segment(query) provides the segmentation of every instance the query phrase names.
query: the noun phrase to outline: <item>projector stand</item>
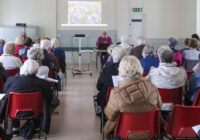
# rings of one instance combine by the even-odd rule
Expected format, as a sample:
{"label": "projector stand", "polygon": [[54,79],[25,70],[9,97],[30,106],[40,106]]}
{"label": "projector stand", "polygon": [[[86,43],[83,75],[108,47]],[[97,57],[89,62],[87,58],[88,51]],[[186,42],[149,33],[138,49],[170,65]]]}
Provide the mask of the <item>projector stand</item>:
{"label": "projector stand", "polygon": [[81,37],[78,37],[79,41],[79,66],[78,70],[72,70],[73,77],[74,76],[78,74],[90,74],[92,77],[92,71],[88,70],[82,70],[82,66],[81,62],[82,64],[81,59],[82,56],[81,56],[83,52],[82,51],[81,49],[82,39]]}

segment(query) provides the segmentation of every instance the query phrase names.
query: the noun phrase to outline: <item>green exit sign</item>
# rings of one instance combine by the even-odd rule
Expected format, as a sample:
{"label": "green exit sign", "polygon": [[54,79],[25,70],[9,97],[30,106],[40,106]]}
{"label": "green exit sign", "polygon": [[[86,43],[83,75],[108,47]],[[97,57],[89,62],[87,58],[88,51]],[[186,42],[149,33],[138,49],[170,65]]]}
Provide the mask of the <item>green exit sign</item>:
{"label": "green exit sign", "polygon": [[143,12],[143,8],[133,8],[133,12]]}

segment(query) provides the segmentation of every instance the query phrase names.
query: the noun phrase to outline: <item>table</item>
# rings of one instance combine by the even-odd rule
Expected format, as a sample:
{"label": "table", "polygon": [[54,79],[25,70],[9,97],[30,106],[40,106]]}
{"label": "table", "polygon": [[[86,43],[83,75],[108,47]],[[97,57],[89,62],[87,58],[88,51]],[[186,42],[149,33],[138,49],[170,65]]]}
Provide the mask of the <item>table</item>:
{"label": "table", "polygon": [[94,51],[96,54],[96,68],[98,68],[98,59],[99,53],[101,56],[101,53],[107,53],[109,51],[105,50],[102,50],[95,48]]}

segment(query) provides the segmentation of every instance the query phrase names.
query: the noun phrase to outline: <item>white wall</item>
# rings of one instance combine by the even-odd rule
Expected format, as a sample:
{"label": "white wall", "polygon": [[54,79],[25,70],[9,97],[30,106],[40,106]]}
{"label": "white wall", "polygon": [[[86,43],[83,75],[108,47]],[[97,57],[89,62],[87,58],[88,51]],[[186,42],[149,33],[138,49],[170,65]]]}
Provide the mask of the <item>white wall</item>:
{"label": "white wall", "polygon": [[[148,38],[166,38],[172,35],[183,37],[189,36],[196,31],[196,0],[103,0],[103,18],[102,22],[108,24],[107,30],[118,30],[118,36],[129,33],[128,24],[129,14],[133,7],[143,7],[146,19],[145,30],[145,36]],[[58,4],[57,9],[57,25],[56,22],[56,0],[0,0],[0,25],[14,25],[18,22],[24,22],[31,25],[36,25],[40,27],[40,32],[38,33],[42,36],[48,36],[52,37],[56,35],[56,30],[101,30],[105,27],[96,27],[90,28],[82,27],[61,27],[60,24],[67,23],[67,0],[57,0]]]}
{"label": "white wall", "polygon": [[197,15],[196,13],[197,22],[196,20],[197,27],[196,32],[198,32],[196,33],[200,35],[200,1],[198,0],[197,1],[197,9],[196,7],[197,11],[196,9]]}
{"label": "white wall", "polygon": [[56,8],[55,6],[56,0],[0,0],[0,25],[14,25],[17,23],[26,23],[29,25],[35,25],[39,26],[39,33],[41,36],[45,36],[47,35],[51,37],[55,36],[56,34]]}

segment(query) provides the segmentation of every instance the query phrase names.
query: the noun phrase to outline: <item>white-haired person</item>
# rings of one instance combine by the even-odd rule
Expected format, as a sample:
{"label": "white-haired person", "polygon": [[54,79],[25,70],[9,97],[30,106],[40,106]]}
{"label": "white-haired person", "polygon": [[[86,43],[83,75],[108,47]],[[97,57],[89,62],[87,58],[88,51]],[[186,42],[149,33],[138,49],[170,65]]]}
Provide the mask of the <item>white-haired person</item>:
{"label": "white-haired person", "polygon": [[[109,45],[113,44],[111,37],[108,36],[108,33],[105,29],[104,31],[103,29],[102,34],[98,39],[96,43],[96,46],[99,48],[102,44],[106,44],[107,46],[111,46]],[[108,54],[106,53],[101,53],[101,67],[103,67],[103,66],[106,62],[108,58]]]}
{"label": "white-haired person", "polygon": [[21,57],[23,57],[27,58],[27,54],[28,50],[32,47],[32,39],[30,37],[26,37],[24,42],[25,48],[20,49],[19,52],[19,57],[23,58]]}
{"label": "white-haired person", "polygon": [[174,53],[174,62],[176,62],[178,67],[182,66],[182,59],[181,52],[175,48],[178,46],[178,42],[179,42],[177,37],[170,37],[168,40],[168,44],[171,49]]}
{"label": "white-haired person", "polygon": [[[53,94],[51,89],[47,81],[40,79],[36,76],[36,72],[37,73],[39,68],[39,64],[34,60],[30,59],[26,60],[23,65],[20,69],[20,74],[15,76],[10,77],[7,79],[3,90],[6,95],[5,99],[6,101],[1,107],[0,113],[0,117],[3,118],[5,115],[7,103],[7,100],[9,96],[10,92],[16,92],[21,94],[26,93],[30,93],[34,92],[41,91],[42,95],[43,95],[44,109],[43,121],[47,120],[46,121],[45,124],[44,129],[47,133],[49,132],[50,124],[50,116],[49,107],[52,100]],[[12,130],[14,135],[18,135],[19,133],[20,122],[18,119],[14,119],[12,123]],[[35,130],[39,130],[40,122],[40,121],[41,120],[38,119],[34,120],[34,126]],[[22,114],[25,115],[26,115],[26,113]]]}
{"label": "white-haired person", "polygon": [[118,46],[123,48],[123,50],[124,48],[127,53],[129,55],[131,52],[132,47],[129,43],[129,37],[126,35],[124,35],[120,37],[121,44],[118,45]]}
{"label": "white-haired person", "polygon": [[51,72],[53,77],[50,77],[54,79],[55,79],[59,81],[58,83],[55,83],[57,89],[60,90],[61,90],[61,82],[60,78],[58,74],[58,63],[56,58],[55,55],[50,54],[51,46],[51,41],[47,39],[43,39],[45,40],[41,40],[40,48],[44,49],[43,50],[44,55],[44,59],[42,61],[42,65],[47,66],[48,66],[48,67]]}
{"label": "white-haired person", "polygon": [[18,57],[19,55],[19,50],[25,48],[24,44],[25,38],[21,36],[18,36],[15,40],[16,48],[14,52],[14,55]]}
{"label": "white-haired person", "polygon": [[15,43],[11,42],[7,42],[9,43],[6,43],[4,47],[4,51],[3,55],[0,56],[0,62],[4,65],[2,66],[6,69],[4,70],[10,70],[14,69],[19,68],[22,66],[22,62],[21,61],[18,57],[14,56],[13,55],[13,54],[15,50]]}
{"label": "white-haired person", "polygon": [[43,66],[42,63],[43,58],[44,60],[44,56],[43,49],[40,48],[36,46],[35,47],[31,47],[28,51],[27,55],[28,59],[31,59],[37,61],[39,64],[40,65],[39,68],[37,75],[38,77],[42,77],[47,78],[47,76],[49,73],[49,68],[47,66]]}
{"label": "white-haired person", "polygon": [[51,48],[52,46],[51,50],[54,54],[56,57],[60,57],[61,59],[61,60],[62,73],[65,73],[66,71],[66,64],[65,60],[66,56],[65,57],[65,52],[62,48],[58,48],[60,47],[58,39],[54,38],[52,39],[51,40]]}
{"label": "white-haired person", "polygon": [[57,71],[58,65],[57,61],[55,56],[49,53],[51,49],[51,41],[46,39],[45,40],[41,40],[40,48],[44,49],[43,50],[44,55],[44,59],[42,60],[42,64],[49,67],[49,69],[53,71]]}
{"label": "white-haired person", "polygon": [[137,42],[137,46],[134,47],[131,51],[130,55],[132,55],[138,58],[139,60],[143,58],[142,53],[144,46],[145,48],[146,42],[146,41],[144,37],[143,36],[139,36],[141,37],[138,37]]}
{"label": "white-haired person", "polygon": [[[106,139],[109,139],[109,135],[114,129],[116,125],[120,112],[133,112],[138,113],[147,112],[152,110],[156,108],[161,108],[162,104],[161,98],[156,87],[150,82],[145,78],[141,77],[142,73],[143,75],[143,70],[141,65],[138,59],[134,56],[125,56],[121,61],[119,67],[119,76],[122,78],[120,79],[118,87],[114,88],[111,92],[109,100],[105,109],[105,116],[106,114],[108,120],[105,125],[104,130],[104,132]],[[140,133],[142,132],[137,132],[139,133],[130,133],[128,137],[128,139],[148,139],[148,133],[146,132]]]}
{"label": "white-haired person", "polygon": [[199,61],[199,56],[200,52],[197,50],[199,46],[199,40],[195,39],[196,38],[191,38],[189,42],[189,50],[185,50],[182,52],[183,64],[183,68],[184,66],[187,71],[191,71]]}
{"label": "white-haired person", "polygon": [[174,52],[167,46],[161,46],[157,51],[160,63],[159,62],[159,67],[157,68],[152,67],[147,77],[146,78],[150,80],[157,88],[168,89],[172,89],[182,87],[184,87],[186,83],[187,79],[187,75],[185,69],[181,67],[177,67],[177,63],[173,61],[174,57]]}
{"label": "white-haired person", "polygon": [[105,105],[106,95],[107,91],[109,87],[113,87],[112,75],[113,76],[117,76],[118,74],[118,69],[120,61],[126,54],[126,53],[123,48],[119,47],[115,47],[112,51],[111,55],[113,60],[113,64],[104,68],[102,73],[101,73],[97,83],[97,88],[99,92],[97,96],[97,101],[99,105],[103,107]]}
{"label": "white-haired person", "polygon": [[159,60],[157,56],[156,57],[156,52],[153,46],[149,45],[148,45],[146,46],[145,46],[142,52],[143,59],[140,59],[140,62],[144,70],[144,72],[148,73],[149,72],[151,67],[158,67],[159,65]]}

